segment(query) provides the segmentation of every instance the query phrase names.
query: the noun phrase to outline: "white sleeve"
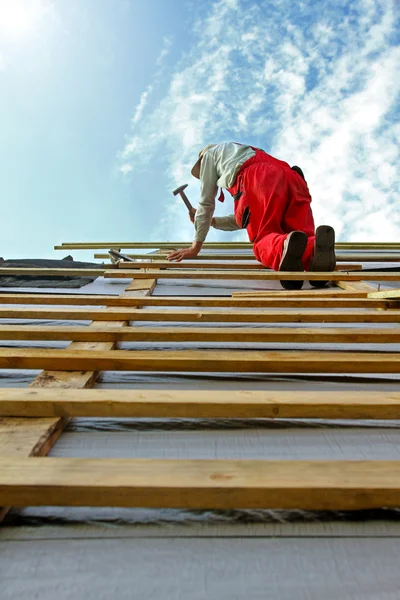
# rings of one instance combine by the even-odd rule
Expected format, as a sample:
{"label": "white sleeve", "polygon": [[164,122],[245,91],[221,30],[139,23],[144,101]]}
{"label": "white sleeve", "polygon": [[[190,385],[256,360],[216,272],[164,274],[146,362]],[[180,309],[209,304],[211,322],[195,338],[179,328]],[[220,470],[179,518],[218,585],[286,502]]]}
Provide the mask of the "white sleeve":
{"label": "white sleeve", "polygon": [[237,223],[234,215],[219,217],[214,217],[215,223],[213,228],[226,231],[234,231],[242,229]]}
{"label": "white sleeve", "polygon": [[215,199],[218,188],[217,184],[218,176],[214,159],[212,149],[205,153],[202,159],[200,171],[201,191],[200,198],[194,222],[195,232],[194,242],[204,242],[208,233],[215,208]]}

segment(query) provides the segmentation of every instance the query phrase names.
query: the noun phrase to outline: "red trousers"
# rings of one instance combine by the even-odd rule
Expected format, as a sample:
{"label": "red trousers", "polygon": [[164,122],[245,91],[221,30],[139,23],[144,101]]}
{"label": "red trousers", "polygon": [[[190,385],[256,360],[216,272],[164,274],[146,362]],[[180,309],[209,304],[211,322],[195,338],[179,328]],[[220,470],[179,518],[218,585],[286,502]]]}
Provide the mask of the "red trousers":
{"label": "red trousers", "polygon": [[239,226],[247,229],[249,239],[253,244],[253,250],[257,259],[266,267],[278,270],[282,257],[284,241],[289,233],[296,230],[302,231],[308,235],[308,243],[302,259],[305,270],[308,270],[314,251],[315,229],[311,206],[311,197],[306,183],[298,173],[291,169],[288,164],[273,157],[262,151],[256,150],[256,155],[244,163],[239,172],[235,184],[228,190],[234,198],[234,211],[236,220]]}

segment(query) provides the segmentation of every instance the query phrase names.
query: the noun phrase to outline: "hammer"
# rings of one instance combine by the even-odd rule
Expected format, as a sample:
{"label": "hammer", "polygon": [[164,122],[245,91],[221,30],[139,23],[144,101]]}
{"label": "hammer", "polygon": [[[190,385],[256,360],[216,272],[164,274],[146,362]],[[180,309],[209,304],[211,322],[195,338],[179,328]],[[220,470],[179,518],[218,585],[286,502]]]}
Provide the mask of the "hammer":
{"label": "hammer", "polygon": [[179,193],[188,210],[190,214],[194,215],[196,211],[192,205],[191,204],[184,191],[188,185],[189,184],[184,184],[177,188],[172,192],[175,196]]}

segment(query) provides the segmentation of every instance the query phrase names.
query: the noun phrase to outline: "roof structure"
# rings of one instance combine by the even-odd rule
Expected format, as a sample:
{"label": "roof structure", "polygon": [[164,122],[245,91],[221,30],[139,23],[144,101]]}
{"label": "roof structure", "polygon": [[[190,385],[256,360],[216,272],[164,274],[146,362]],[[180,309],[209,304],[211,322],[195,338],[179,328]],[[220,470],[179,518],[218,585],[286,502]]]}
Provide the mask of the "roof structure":
{"label": "roof structure", "polygon": [[[198,260],[168,264],[165,251],[185,243],[87,243],[56,246],[62,250],[96,250],[104,248],[153,249],[156,253],[133,252],[134,261],[92,269],[98,279],[80,289],[0,289],[0,500],[2,524],[0,532],[2,599],[17,598],[176,598],[217,599],[232,598],[377,598],[391,600],[398,597],[400,545],[400,384],[400,269],[400,244],[336,244],[340,261],[334,274],[285,274],[285,279],[304,279],[303,291],[281,291],[278,274],[264,269],[253,258],[249,244],[208,244]],[[23,269],[25,275],[80,276],[80,270]],[[330,287],[312,290],[309,279],[330,280]],[[7,273],[22,274],[22,270],[7,268]]]}

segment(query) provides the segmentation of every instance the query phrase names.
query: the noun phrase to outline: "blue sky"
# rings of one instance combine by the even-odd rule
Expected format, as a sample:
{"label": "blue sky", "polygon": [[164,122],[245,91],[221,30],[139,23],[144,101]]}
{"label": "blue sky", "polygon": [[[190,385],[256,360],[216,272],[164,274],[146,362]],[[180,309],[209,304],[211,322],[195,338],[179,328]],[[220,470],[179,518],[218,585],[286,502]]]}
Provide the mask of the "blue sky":
{"label": "blue sky", "polygon": [[[170,193],[178,185],[189,182],[188,195],[196,205],[199,187],[189,171],[201,146],[228,140],[254,144],[280,158],[302,166],[310,187],[316,224],[329,223],[336,227],[338,239],[349,241],[400,241],[399,113],[400,81],[399,2],[386,0],[319,1],[265,0],[187,0],[0,0],[0,191],[2,214],[0,256],[62,257],[51,248],[62,241],[191,240],[192,228],[181,201]],[[212,231],[208,240],[246,239],[242,232],[234,234]],[[218,202],[217,215],[231,212],[230,195],[222,206]]]}

